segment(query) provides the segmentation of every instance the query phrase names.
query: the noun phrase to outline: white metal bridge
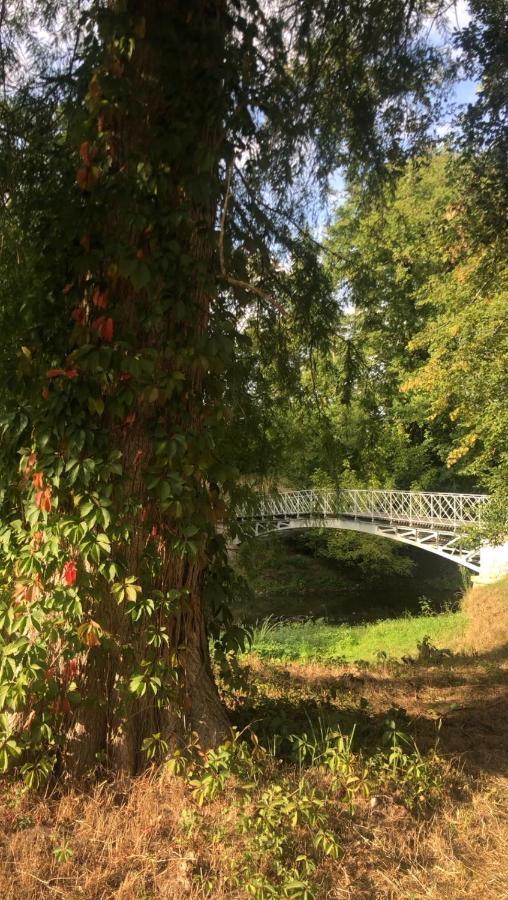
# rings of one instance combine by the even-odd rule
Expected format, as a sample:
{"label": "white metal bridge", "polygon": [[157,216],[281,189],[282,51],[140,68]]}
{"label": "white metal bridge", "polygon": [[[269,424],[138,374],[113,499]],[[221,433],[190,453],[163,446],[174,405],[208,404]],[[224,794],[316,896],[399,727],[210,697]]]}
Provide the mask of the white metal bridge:
{"label": "white metal bridge", "polygon": [[485,550],[496,552],[498,548],[471,546],[466,533],[480,525],[482,505],[488,500],[488,495],[366,489],[345,489],[336,491],[324,490],[282,491],[275,494],[260,494],[250,503],[238,510],[236,519],[256,535],[289,529],[322,528],[348,529],[377,535],[415,546],[449,559],[478,573],[485,569]]}

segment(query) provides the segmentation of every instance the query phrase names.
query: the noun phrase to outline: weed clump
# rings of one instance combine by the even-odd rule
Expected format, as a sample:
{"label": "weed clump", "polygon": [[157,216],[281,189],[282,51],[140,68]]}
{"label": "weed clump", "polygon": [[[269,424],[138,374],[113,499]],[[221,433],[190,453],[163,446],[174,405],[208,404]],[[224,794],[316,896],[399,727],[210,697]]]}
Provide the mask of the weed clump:
{"label": "weed clump", "polygon": [[[285,737],[272,735],[269,743],[263,745],[252,730],[240,733],[217,749],[202,754],[195,744],[173,755],[167,764],[170,773],[185,779],[195,804],[192,813],[183,819],[180,837],[182,849],[192,834],[204,842],[206,837],[225,850],[217,871],[208,859],[195,874],[195,882],[206,896],[214,897],[227,888],[234,897],[241,887],[243,894],[260,900],[267,898],[301,898],[307,900],[323,895],[327,874],[327,859],[339,859],[343,852],[343,838],[360,809],[374,808],[378,803],[395,804],[416,815],[435,807],[442,797],[445,765],[436,752],[422,756],[411,736],[402,730],[395,719],[386,719],[377,752],[368,754],[355,745],[355,728],[349,734],[323,727],[313,734],[297,733]],[[289,748],[282,756],[279,751],[283,743]],[[225,807],[228,811],[223,817],[217,813]]]}

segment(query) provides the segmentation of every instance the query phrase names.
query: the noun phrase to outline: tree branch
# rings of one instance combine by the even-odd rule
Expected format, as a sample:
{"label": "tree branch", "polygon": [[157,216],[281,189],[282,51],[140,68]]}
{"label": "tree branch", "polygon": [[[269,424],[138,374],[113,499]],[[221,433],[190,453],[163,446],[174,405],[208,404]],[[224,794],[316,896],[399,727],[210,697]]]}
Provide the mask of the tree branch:
{"label": "tree branch", "polygon": [[337,259],[342,262],[349,260],[345,254],[341,254],[321,242],[311,235],[305,228],[298,224],[292,216],[286,211],[274,208],[266,201],[259,197],[255,197],[251,189],[241,171],[237,169],[236,170],[249,196],[260,211],[261,206],[266,210],[282,219],[284,219],[317,248],[324,253]]}
{"label": "tree branch", "polygon": [[224,245],[225,229],[227,218],[228,208],[231,190],[231,183],[234,166],[234,158],[228,164],[226,172],[225,193],[223,205],[220,220],[219,247],[219,255],[220,275],[221,279],[229,285],[252,293],[275,308],[281,315],[287,312],[282,305],[275,299],[274,295],[251,283],[236,278],[230,275],[226,271]]}

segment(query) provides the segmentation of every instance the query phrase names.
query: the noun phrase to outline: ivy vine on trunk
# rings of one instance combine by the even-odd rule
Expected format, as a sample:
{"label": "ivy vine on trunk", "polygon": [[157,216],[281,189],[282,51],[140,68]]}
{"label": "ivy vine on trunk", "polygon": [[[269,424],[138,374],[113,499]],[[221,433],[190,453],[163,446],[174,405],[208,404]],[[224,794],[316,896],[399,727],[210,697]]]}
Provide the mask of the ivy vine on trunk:
{"label": "ivy vine on trunk", "polygon": [[[204,404],[207,372],[220,361],[210,346],[209,311],[216,291],[214,225],[217,214],[217,170],[223,151],[223,82],[209,73],[219,69],[224,51],[225,22],[223,2],[198,2],[187,5],[163,1],[135,4],[135,14],[126,14],[118,3],[100,14],[103,57],[90,70],[85,100],[72,125],[77,160],[76,181],[82,197],[78,215],[79,246],[62,289],[62,314],[69,322],[68,352],[61,365],[40,373],[37,359],[28,359],[35,379],[42,378],[40,402],[33,406],[32,442],[21,462],[24,515],[10,535],[17,560],[17,606],[11,609],[12,625],[19,629],[19,616],[39,615],[32,603],[35,579],[43,621],[21,638],[24,668],[41,665],[28,683],[22,725],[41,745],[58,743],[68,765],[85,771],[102,760],[133,773],[141,766],[141,749],[156,740],[164,747],[191,730],[205,747],[225,739],[229,726],[211,673],[203,596],[203,571],[220,542],[214,535],[207,481],[214,450]],[[219,412],[208,401],[208,419]]]}

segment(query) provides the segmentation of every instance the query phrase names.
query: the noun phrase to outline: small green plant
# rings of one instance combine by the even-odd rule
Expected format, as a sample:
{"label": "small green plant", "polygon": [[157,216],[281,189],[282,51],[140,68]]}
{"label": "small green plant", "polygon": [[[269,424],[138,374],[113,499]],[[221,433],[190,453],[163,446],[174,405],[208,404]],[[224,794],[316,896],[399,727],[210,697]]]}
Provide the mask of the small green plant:
{"label": "small green plant", "polygon": [[169,745],[162,737],[160,733],[155,733],[144,739],[142,746],[142,750],[145,754],[148,760],[154,761],[163,759],[167,754],[169,750]]}
{"label": "small green plant", "polygon": [[29,828],[32,828],[34,824],[34,821],[31,815],[27,814],[28,815],[22,815],[17,818],[15,822],[14,829],[16,831],[22,831]]}
{"label": "small green plant", "polygon": [[417,663],[425,665],[441,663],[451,658],[453,654],[451,650],[444,648],[440,649],[433,645],[429,636],[425,635],[422,640],[417,643],[417,648],[418,654],[416,660]]}
{"label": "small green plant", "polygon": [[190,836],[199,828],[200,816],[197,810],[190,808],[192,809],[184,809],[181,814],[180,819],[180,827],[185,835]]}
{"label": "small green plant", "polygon": [[69,861],[74,855],[74,851],[66,842],[60,846],[55,848],[53,851],[53,855],[59,864],[63,864]]}
{"label": "small green plant", "polygon": [[456,613],[460,608],[461,600],[463,595],[462,592],[458,592],[454,597],[444,600],[441,605],[441,611],[444,613]]}
{"label": "small green plant", "polygon": [[400,729],[395,719],[386,719],[382,740],[387,750],[373,759],[373,763],[380,774],[384,773],[396,788],[402,792],[402,799],[409,808],[429,806],[439,798],[443,784],[443,764],[435,749],[427,758],[423,757],[414,740],[410,735]]}
{"label": "small green plant", "polygon": [[238,784],[242,785],[242,790],[247,790],[256,785],[258,772],[255,762],[255,756],[245,740],[235,733],[232,739],[216,748],[201,753],[194,739],[184,752],[176,750],[168,764],[171,773],[185,775],[193,789],[193,794],[198,805],[213,801],[219,795],[234,776],[238,776]]}
{"label": "small green plant", "polygon": [[48,781],[54,769],[55,763],[55,757],[50,755],[44,754],[38,758],[28,762],[21,766],[21,774],[25,783],[29,789],[37,790],[44,786]]}
{"label": "small green plant", "polygon": [[254,650],[265,643],[281,624],[271,615],[260,621],[256,622],[254,627],[250,632],[250,644],[249,649]]}
{"label": "small green plant", "polygon": [[[264,790],[254,806],[245,807],[239,819],[240,831],[249,834],[249,849],[239,873],[249,895],[260,900],[265,897],[304,898],[311,900],[315,895],[311,882],[316,866],[315,860],[307,853],[294,855],[295,837],[304,828],[312,837],[313,852],[319,857],[339,858],[341,849],[335,835],[328,825],[328,816],[325,808],[326,800],[301,777],[295,790],[290,788],[287,783],[273,784]],[[259,877],[259,860],[270,858],[270,874],[266,873],[260,882]],[[287,864],[292,855],[295,861],[293,866]]]}
{"label": "small green plant", "polygon": [[5,715],[0,715],[0,774],[7,772],[15,759],[21,754],[22,750],[15,738],[12,734],[9,725],[8,717]]}
{"label": "small green plant", "polygon": [[[323,718],[310,722],[306,732],[273,735],[262,745],[253,731],[234,733],[232,739],[213,750],[202,752],[194,736],[186,748],[172,755],[168,764],[171,772],[184,776],[196,805],[182,816],[179,828],[183,847],[190,836],[205,837],[209,845],[235,848],[223,858],[220,873],[200,868],[193,878],[203,896],[212,897],[226,885],[231,892],[259,900],[313,900],[320,896],[323,860],[339,858],[342,852],[336,822],[355,814],[362,800],[377,794],[390,795],[416,812],[430,807],[440,798],[443,781],[443,764],[435,751],[423,757],[406,728],[404,710],[393,708],[385,721],[377,751],[361,749],[355,724],[348,733],[327,724]],[[210,828],[215,819],[205,808],[215,804],[221,813],[219,821]],[[227,815],[222,815],[225,796],[227,800]]]}
{"label": "small green plant", "polygon": [[418,604],[421,615],[426,616],[431,616],[435,614],[435,611],[431,600],[427,596],[423,595],[418,598]]}

